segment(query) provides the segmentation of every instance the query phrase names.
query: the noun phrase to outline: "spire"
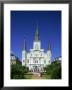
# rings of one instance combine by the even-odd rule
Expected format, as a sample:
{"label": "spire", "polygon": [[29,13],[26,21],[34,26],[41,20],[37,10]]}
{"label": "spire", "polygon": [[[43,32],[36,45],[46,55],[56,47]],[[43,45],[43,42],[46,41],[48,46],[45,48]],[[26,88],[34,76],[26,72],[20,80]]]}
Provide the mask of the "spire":
{"label": "spire", "polygon": [[26,50],[26,40],[24,38],[24,45],[23,50]]}
{"label": "spire", "polygon": [[39,36],[38,27],[38,23],[37,26],[35,36],[35,41],[39,41]]}
{"label": "spire", "polygon": [[51,45],[49,40],[48,49],[49,50],[51,50]]}

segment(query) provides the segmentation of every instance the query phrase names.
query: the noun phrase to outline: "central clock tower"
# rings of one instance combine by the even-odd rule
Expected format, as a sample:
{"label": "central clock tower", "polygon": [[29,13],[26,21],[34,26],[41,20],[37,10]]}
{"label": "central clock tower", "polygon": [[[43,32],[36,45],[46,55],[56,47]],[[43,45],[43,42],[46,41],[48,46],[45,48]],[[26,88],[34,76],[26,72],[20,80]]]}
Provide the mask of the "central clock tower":
{"label": "central clock tower", "polygon": [[40,50],[41,46],[41,43],[39,37],[38,26],[37,26],[36,30],[34,43],[33,46],[34,50]]}

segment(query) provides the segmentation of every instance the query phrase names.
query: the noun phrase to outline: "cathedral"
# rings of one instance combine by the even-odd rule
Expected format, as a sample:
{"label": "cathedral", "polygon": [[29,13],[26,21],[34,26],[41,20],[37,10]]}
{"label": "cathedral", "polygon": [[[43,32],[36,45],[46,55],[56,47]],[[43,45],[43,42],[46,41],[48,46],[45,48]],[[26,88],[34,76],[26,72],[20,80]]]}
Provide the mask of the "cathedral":
{"label": "cathedral", "polygon": [[38,26],[36,29],[35,38],[33,43],[33,47],[34,48],[30,49],[29,53],[27,53],[26,48],[26,43],[24,39],[24,46],[22,52],[22,66],[27,66],[28,67],[30,71],[35,72],[41,72],[42,71],[43,72],[44,71],[44,67],[47,65],[51,64],[51,48],[50,43],[49,43],[47,52],[45,53],[44,49],[41,48],[41,42],[39,37]]}

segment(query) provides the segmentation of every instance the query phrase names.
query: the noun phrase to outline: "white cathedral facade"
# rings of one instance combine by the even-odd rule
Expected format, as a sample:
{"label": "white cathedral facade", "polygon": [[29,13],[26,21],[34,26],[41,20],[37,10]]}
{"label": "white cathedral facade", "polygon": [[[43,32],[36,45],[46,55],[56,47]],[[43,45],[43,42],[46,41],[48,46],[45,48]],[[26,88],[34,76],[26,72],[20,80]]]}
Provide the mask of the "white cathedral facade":
{"label": "white cathedral facade", "polygon": [[51,64],[51,48],[50,43],[49,43],[47,52],[45,53],[44,49],[41,48],[41,42],[39,38],[38,27],[35,34],[35,39],[33,43],[33,47],[34,48],[30,49],[29,53],[27,53],[26,48],[26,43],[24,40],[24,47],[22,51],[22,66],[27,66],[28,67],[30,71],[36,72],[40,71],[38,72],[43,71],[44,71],[43,68],[47,65]]}

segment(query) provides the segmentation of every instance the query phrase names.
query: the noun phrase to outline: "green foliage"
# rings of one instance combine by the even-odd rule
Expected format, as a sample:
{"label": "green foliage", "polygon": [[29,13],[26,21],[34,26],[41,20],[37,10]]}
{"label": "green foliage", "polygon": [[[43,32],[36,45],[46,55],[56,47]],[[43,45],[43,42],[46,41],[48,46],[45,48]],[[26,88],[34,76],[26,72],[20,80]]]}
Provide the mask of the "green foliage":
{"label": "green foliage", "polygon": [[61,79],[61,63],[60,63],[57,61],[53,62],[51,65],[47,65],[44,69],[46,72],[46,76],[50,76],[51,79]]}
{"label": "green foliage", "polygon": [[16,64],[17,65],[11,65],[11,79],[25,79],[25,78],[24,74],[28,72],[28,68],[27,67]]}

